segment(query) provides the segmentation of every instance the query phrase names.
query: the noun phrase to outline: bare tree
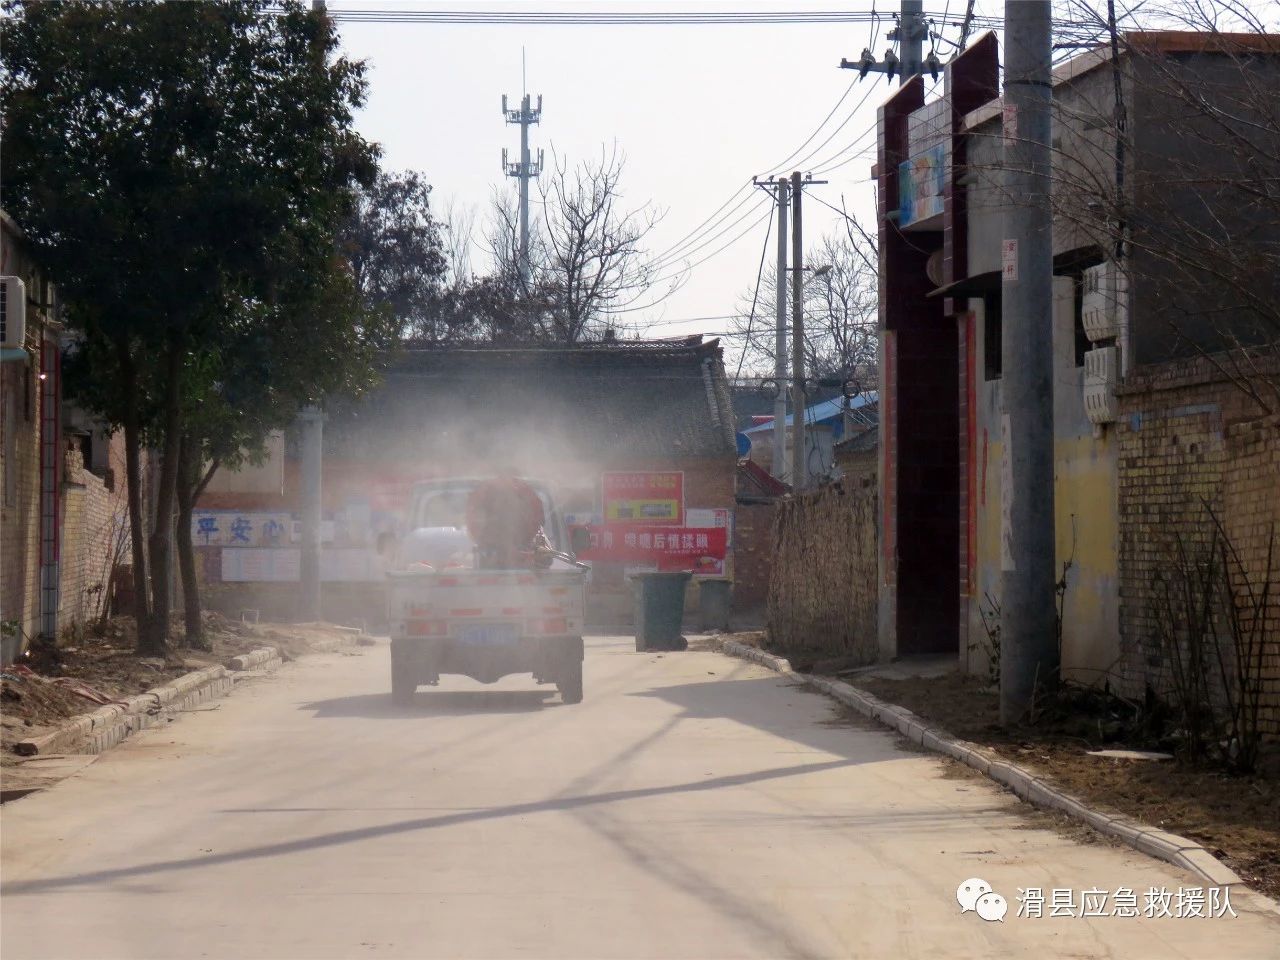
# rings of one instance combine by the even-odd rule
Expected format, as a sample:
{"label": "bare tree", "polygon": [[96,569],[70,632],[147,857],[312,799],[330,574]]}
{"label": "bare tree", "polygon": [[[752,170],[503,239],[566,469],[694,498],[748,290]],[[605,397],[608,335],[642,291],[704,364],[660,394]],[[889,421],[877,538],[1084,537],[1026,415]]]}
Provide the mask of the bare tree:
{"label": "bare tree", "polygon": [[593,340],[618,331],[639,332],[640,326],[629,321],[630,315],[662,296],[651,289],[664,281],[655,281],[656,264],[645,249],[645,241],[662,215],[649,203],[627,207],[620,188],[626,160],[616,146],[601,151],[600,160],[571,165],[562,158],[553,158],[551,172],[538,185],[539,196],[530,214],[528,280],[522,279],[518,203],[514,190],[494,190],[483,241],[494,268],[487,278],[492,293],[510,297],[509,312],[513,318],[505,333],[513,338],[563,343]]}
{"label": "bare tree", "polygon": [[1280,409],[1280,385],[1268,370],[1280,347],[1280,100],[1273,93],[1280,78],[1280,38],[1274,32],[1280,4],[1246,4],[1232,0],[1178,0],[1143,10],[1149,25],[1182,29],[1173,47],[1157,33],[1124,33],[1115,28],[1114,7],[1077,2],[1071,7],[1074,20],[1092,19],[1109,37],[1091,55],[1110,59],[1109,83],[1057,94],[1053,197],[1059,230],[1077,232],[1079,244],[1092,243],[1119,267],[1140,308],[1141,344],[1130,360],[1139,362],[1182,354],[1206,357],[1269,413]]}
{"label": "bare tree", "polygon": [[447,267],[449,282],[455,285],[470,283],[473,274],[472,255],[475,236],[477,211],[473,205],[460,203],[455,196],[442,204],[441,223],[445,238]]}
{"label": "bare tree", "polygon": [[[809,376],[816,379],[856,379],[865,389],[874,387],[877,344],[878,283],[874,243],[854,229],[827,235],[805,257],[814,268],[806,273],[804,288],[805,306],[805,363]],[[744,351],[743,368],[761,376],[772,376],[775,347],[776,270],[762,275],[758,292],[754,289],[741,296],[736,317],[730,323],[733,337],[739,340]]]}
{"label": "bare tree", "polygon": [[663,215],[649,203],[628,208],[624,205],[621,184],[626,159],[616,146],[602,148],[599,160],[570,166],[564,159],[553,156],[551,175],[539,184],[542,213],[537,262],[534,271],[536,285],[546,296],[551,309],[542,317],[544,337],[566,344],[594,338],[619,325],[618,320],[636,301],[648,295],[656,272],[654,262],[645,249],[646,240]]}

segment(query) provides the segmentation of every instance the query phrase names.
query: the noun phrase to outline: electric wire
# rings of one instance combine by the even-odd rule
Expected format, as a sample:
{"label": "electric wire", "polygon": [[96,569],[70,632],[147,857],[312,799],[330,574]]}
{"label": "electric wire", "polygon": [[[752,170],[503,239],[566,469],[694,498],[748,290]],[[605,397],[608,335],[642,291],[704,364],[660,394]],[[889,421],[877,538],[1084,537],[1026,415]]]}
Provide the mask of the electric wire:
{"label": "electric wire", "polygon": [[749,314],[746,341],[743,346],[735,376],[735,381],[740,374],[750,343],[750,339],[754,323],[755,313],[761,286],[764,266],[768,251],[769,241],[771,236],[774,218],[770,216],[759,263],[751,309]]}

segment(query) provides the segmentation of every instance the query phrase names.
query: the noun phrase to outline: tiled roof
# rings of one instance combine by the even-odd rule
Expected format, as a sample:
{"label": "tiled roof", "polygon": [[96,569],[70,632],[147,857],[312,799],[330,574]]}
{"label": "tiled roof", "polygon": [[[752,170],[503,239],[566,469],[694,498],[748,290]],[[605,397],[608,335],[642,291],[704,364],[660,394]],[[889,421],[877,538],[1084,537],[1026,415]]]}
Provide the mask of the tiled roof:
{"label": "tiled roof", "polygon": [[405,350],[390,359],[383,373],[383,382],[359,403],[333,403],[325,435],[326,456],[381,459],[419,459],[440,453],[499,458],[514,444],[527,449],[531,440],[545,440],[546,453],[598,461],[667,457],[735,456],[736,451],[732,408],[718,341],[686,340],[609,344],[567,348]]}

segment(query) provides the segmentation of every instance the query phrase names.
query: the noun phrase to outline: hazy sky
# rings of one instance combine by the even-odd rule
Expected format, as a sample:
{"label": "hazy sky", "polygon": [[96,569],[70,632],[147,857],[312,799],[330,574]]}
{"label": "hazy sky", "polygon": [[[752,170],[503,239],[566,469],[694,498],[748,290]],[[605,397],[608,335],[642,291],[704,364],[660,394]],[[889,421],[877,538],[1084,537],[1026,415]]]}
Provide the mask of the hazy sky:
{"label": "hazy sky", "polygon": [[[505,125],[499,106],[505,92],[515,105],[521,92],[522,47],[527,61],[527,90],[544,97],[542,124],[532,129],[531,143],[572,160],[600,154],[601,146],[616,141],[628,158],[623,187],[629,205],[651,201],[668,212],[650,240],[650,249],[671,258],[664,276],[731,245],[692,270],[684,289],[634,318],[655,321],[654,335],[726,330],[723,319],[687,320],[731,313],[743,292],[753,289],[772,204],[765,192],[748,186],[752,176],[802,170],[831,182],[811,189],[818,198],[870,215],[876,107],[891,91],[883,75],[857,83],[855,71],[837,69],[842,57],[856,58],[868,43],[881,55],[889,20],[874,39],[866,25],[527,26],[339,23],[347,54],[369,61],[371,91],[358,125],[368,138],[382,143],[389,168],[422,170],[435,188],[434,199],[475,206],[483,219],[494,187],[511,187],[500,166],[503,146],[518,157],[518,127]],[[798,5],[773,0],[763,4],[577,4],[574,9],[679,10],[836,9],[832,3]],[[839,216],[813,200],[804,205],[805,237],[811,242],[839,226]],[[668,252],[727,202],[729,217],[673,255]],[[397,6],[392,0],[330,0],[329,11]],[[482,3],[475,9],[565,10],[571,5]],[[848,96],[798,158],[778,168],[820,125],[848,90]],[[458,9],[468,5],[455,0],[449,4],[404,3],[410,9]],[[776,238],[770,235],[768,258],[772,263]]]}

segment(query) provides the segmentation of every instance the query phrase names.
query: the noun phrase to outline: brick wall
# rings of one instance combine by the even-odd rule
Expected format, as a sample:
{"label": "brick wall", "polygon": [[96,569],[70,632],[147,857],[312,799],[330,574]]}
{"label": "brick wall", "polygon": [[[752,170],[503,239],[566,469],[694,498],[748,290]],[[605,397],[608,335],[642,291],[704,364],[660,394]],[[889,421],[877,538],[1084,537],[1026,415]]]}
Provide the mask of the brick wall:
{"label": "brick wall", "polygon": [[[39,391],[35,389],[37,370],[35,360],[0,363],[0,621],[16,621],[25,637],[34,637],[39,630]],[[39,327],[29,323],[27,334],[28,350],[39,356]],[[5,659],[17,652],[7,640],[4,646]]]}
{"label": "brick wall", "polygon": [[108,456],[110,471],[106,478],[89,472],[79,449],[73,447],[66,452],[63,479],[63,514],[60,562],[59,631],[77,630],[103,611],[104,598],[108,595],[113,567],[128,560],[129,543],[123,436],[110,441]]}
{"label": "brick wall", "polygon": [[846,480],[779,503],[776,546],[767,617],[771,648],[802,659],[847,658],[864,663],[874,662],[878,656],[877,495],[873,474],[854,480]]}
{"label": "brick wall", "polygon": [[774,563],[774,529],[778,508],[778,501],[761,501],[747,503],[739,502],[735,508],[734,517],[733,562],[733,607],[735,612],[746,613],[762,610],[766,606]]}
{"label": "brick wall", "polygon": [[[1179,540],[1190,554],[1206,551],[1214,534],[1209,508],[1218,516],[1255,589],[1267,579],[1266,560],[1271,531],[1280,531],[1280,416],[1269,414],[1240,385],[1227,378],[1211,361],[1198,358],[1143,368],[1122,387],[1118,422],[1122,667],[1122,687],[1131,695],[1140,695],[1148,685],[1164,694],[1170,689],[1171,664],[1160,653],[1156,630],[1160,598],[1159,577],[1173,569],[1172,555]],[[1280,637],[1273,626],[1280,622],[1280,585],[1271,583],[1273,629],[1265,641],[1264,682],[1264,730],[1280,735]],[[1267,390],[1267,381],[1280,384],[1280,363],[1268,362],[1254,383]]]}

